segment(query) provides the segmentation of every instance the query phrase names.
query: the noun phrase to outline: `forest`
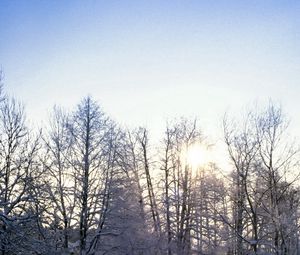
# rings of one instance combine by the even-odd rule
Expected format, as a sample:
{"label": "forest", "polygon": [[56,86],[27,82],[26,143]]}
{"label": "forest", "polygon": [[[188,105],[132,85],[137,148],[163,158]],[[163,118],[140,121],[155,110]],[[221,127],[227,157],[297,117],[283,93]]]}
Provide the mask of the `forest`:
{"label": "forest", "polygon": [[252,110],[245,114],[242,122],[225,114],[223,120],[223,141],[227,151],[222,157],[227,159],[231,171],[226,171],[213,162],[195,167],[187,159],[187,151],[195,145],[205,144],[205,137],[200,128],[200,123],[193,119],[181,118],[167,123],[163,135],[157,143],[150,139],[151,130],[141,126],[131,130],[123,128],[108,116],[92,97],[86,97],[69,112],[55,106],[47,124],[40,130],[34,130],[28,127],[24,108],[20,102],[2,92],[0,107],[0,254],[78,254],[82,255],[127,254],[135,255],[148,254],[186,255],[190,254],[223,255],[267,254],[286,255],[300,254],[299,241],[300,208],[299,177],[299,148],[296,140],[289,134],[288,127],[289,122],[281,107],[271,103],[262,111]]}

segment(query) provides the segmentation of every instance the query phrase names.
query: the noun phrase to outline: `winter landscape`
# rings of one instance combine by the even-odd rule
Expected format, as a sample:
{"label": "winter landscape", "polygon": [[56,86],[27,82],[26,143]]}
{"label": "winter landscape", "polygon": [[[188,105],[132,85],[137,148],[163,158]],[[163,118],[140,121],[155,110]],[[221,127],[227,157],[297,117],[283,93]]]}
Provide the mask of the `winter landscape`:
{"label": "winter landscape", "polygon": [[105,255],[300,255],[300,250],[300,67],[300,1],[220,1],[171,1],[31,0],[1,0],[0,5],[0,238],[0,254],[5,255]]}

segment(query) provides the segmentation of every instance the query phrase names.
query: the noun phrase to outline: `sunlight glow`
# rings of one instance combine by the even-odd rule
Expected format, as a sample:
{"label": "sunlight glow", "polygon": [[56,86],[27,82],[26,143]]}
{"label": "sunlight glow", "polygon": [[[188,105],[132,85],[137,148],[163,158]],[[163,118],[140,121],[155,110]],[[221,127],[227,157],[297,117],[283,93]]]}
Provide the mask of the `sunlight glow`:
{"label": "sunlight glow", "polygon": [[199,144],[195,144],[191,146],[190,147],[186,153],[186,158],[187,164],[188,164],[193,168],[197,168],[205,165],[209,163],[210,161],[210,155],[208,149],[204,146]]}

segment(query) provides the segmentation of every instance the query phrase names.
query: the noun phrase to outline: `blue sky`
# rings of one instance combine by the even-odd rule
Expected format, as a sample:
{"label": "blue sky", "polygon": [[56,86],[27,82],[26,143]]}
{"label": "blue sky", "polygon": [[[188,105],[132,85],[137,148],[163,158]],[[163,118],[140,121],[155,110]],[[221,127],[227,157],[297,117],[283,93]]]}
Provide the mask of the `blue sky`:
{"label": "blue sky", "polygon": [[220,138],[222,116],[225,111],[238,112],[255,102],[264,106],[270,99],[281,104],[292,120],[291,126],[295,134],[300,130],[299,112],[300,102],[300,1],[253,1],[94,1],[53,1],[39,0],[33,1],[1,0],[0,5],[0,64],[4,72],[5,90],[23,101],[27,109],[28,117],[34,121],[44,120],[54,103],[71,109],[81,98],[89,94],[99,101],[107,113],[123,124],[130,126],[146,125],[156,133],[160,132],[165,124],[166,119],[185,115],[189,117],[198,117],[200,125],[207,134]]}

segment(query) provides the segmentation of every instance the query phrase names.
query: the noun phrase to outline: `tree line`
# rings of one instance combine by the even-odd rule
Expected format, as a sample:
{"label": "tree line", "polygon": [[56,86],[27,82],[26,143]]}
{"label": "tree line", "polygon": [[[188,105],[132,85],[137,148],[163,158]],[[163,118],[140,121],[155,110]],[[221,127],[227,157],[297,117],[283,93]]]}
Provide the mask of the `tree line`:
{"label": "tree line", "polygon": [[196,121],[183,118],[167,124],[163,136],[156,146],[150,139],[149,132],[144,126],[131,130],[126,130],[113,121],[91,97],[86,97],[69,113],[55,106],[50,120],[42,131],[32,130],[27,127],[23,105],[2,93],[0,108],[0,254],[78,254],[82,255],[113,254],[176,254],[180,255],[197,254],[225,254],[230,255],[265,254],[288,255],[299,254],[299,151],[295,141],[291,139],[287,131],[288,123],[280,107],[271,104],[263,112],[250,111],[241,122],[225,116],[223,120],[224,139],[227,149],[226,157],[231,167],[230,171],[225,171],[212,162],[194,169],[183,155],[192,145],[204,143],[205,139]]}

